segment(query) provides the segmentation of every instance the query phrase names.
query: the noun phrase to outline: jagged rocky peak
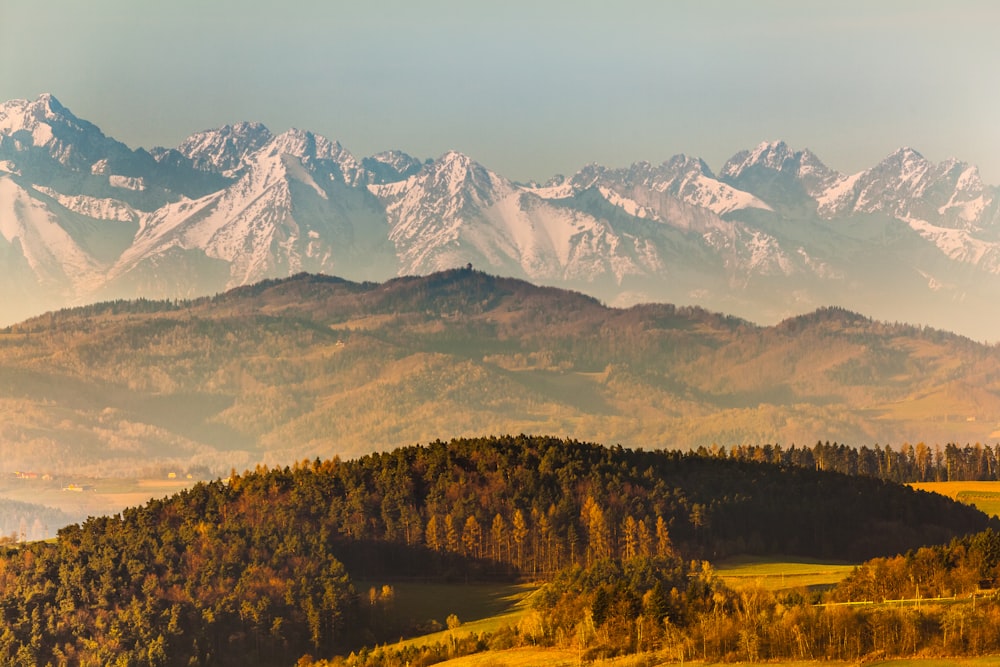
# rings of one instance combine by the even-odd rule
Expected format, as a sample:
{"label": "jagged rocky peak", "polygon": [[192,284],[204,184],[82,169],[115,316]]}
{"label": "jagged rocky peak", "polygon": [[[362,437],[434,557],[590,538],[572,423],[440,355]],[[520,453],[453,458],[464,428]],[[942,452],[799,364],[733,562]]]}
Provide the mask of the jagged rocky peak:
{"label": "jagged rocky peak", "polygon": [[274,137],[269,129],[261,123],[251,122],[240,122],[233,125],[226,125],[220,128],[199,132],[190,136],[178,147],[178,151],[190,159],[195,167],[204,171],[212,171],[229,175],[243,167],[248,156],[263,148]]}
{"label": "jagged rocky peak", "polygon": [[363,159],[362,166],[366,172],[368,182],[372,184],[383,184],[401,181],[419,173],[423,165],[420,160],[401,151],[400,150],[385,151]]}
{"label": "jagged rocky peak", "polygon": [[72,117],[72,113],[67,109],[52,95],[45,92],[34,101],[21,99],[13,100],[0,104],[0,132],[11,134],[23,130],[31,131],[40,124],[46,124],[68,117]]}
{"label": "jagged rocky peak", "polygon": [[471,187],[482,195],[493,189],[495,179],[500,179],[482,165],[463,153],[451,149],[443,155],[429,167],[429,185],[433,187],[446,187],[452,195],[457,194],[463,188]]}
{"label": "jagged rocky peak", "polygon": [[677,163],[672,159],[657,166],[645,161],[635,162],[626,169],[622,170],[616,170],[609,173],[617,178],[631,183],[644,185],[648,186],[666,176],[670,177],[675,176],[678,170],[684,170],[685,166],[681,163]]}
{"label": "jagged rocky peak", "polygon": [[608,169],[596,163],[590,163],[579,170],[570,180],[570,182],[576,190],[583,190],[592,187],[603,179],[608,174]]}
{"label": "jagged rocky peak", "polygon": [[739,152],[727,161],[722,170],[720,175],[726,178],[733,179],[737,178],[750,167],[762,167],[777,171],[781,171],[785,161],[791,157],[792,152],[784,141],[773,141],[771,142],[763,142],[752,150],[744,150]]}
{"label": "jagged rocky peak", "polygon": [[275,136],[268,146],[269,153],[276,154],[287,154],[307,160],[337,159],[349,154],[339,142],[332,141],[321,135],[295,128],[291,128],[279,135]]}
{"label": "jagged rocky peak", "polygon": [[356,185],[364,181],[364,171],[360,162],[337,141],[333,141],[322,135],[294,128],[274,137],[260,152],[266,158],[281,158],[285,156],[293,156],[304,166],[311,170],[315,169],[325,172],[337,180],[341,180],[350,185]]}
{"label": "jagged rocky peak", "polygon": [[901,179],[911,181],[928,173],[931,168],[931,163],[918,152],[910,147],[903,147],[898,149],[881,161],[873,170],[894,175],[898,174]]}
{"label": "jagged rocky peak", "polygon": [[46,92],[34,100],[14,100],[0,105],[0,136],[10,136],[14,152],[38,148],[44,149],[61,164],[74,170],[89,171],[93,163],[108,157],[109,152],[129,152],[126,146],[106,137],[97,126],[78,118],[52,95]]}
{"label": "jagged rocky peak", "polygon": [[978,168],[965,162],[950,158],[936,165],[912,148],[904,147],[895,151],[866,173],[894,182],[900,187],[904,186],[916,195],[922,195],[926,188],[946,188],[949,193],[956,192],[979,195],[988,189],[982,182]]}
{"label": "jagged rocky peak", "polygon": [[686,173],[696,172],[711,177],[715,177],[709,166],[700,158],[689,156],[685,154],[678,154],[673,156],[661,165],[661,169],[665,169],[677,173],[681,172]]}
{"label": "jagged rocky peak", "polygon": [[760,143],[755,149],[741,151],[728,160],[721,171],[721,176],[728,179],[737,179],[748,169],[753,167],[791,174],[797,177],[807,177],[823,180],[838,176],[836,172],[830,169],[813,153],[807,149],[794,151],[783,141],[773,141]]}

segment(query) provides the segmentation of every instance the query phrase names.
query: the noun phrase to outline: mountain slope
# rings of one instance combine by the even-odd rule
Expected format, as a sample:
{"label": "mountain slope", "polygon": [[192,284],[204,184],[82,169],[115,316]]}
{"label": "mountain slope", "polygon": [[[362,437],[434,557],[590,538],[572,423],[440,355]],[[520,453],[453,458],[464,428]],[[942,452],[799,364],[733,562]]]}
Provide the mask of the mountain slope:
{"label": "mountain slope", "polygon": [[[250,283],[263,278],[285,276],[307,270],[375,277],[390,273],[395,263],[387,251],[385,224],[375,200],[362,189],[353,187],[359,176],[360,166],[340,145],[308,133],[292,130],[269,140],[251,155],[241,154],[240,177],[226,189],[197,200],[184,200],[144,216],[138,235],[109,272],[110,294],[133,292],[135,296],[176,297],[175,276],[161,264],[176,261],[171,255],[184,255],[196,262],[215,262],[218,283],[193,286],[188,296]],[[217,156],[212,159],[225,165],[233,164],[230,159]]]}
{"label": "mountain slope", "polygon": [[614,310],[587,296],[462,269],[377,283],[357,283],[311,275],[260,283],[189,303],[137,301],[111,303],[47,315],[0,333],[0,464],[6,468],[85,472],[134,471],[155,462],[205,466],[221,472],[260,460],[281,461],[364,452],[443,437],[489,433],[546,432],[649,448],[772,443],[804,445],[824,439],[851,443],[989,443],[1000,436],[1000,353],[952,334],[878,322],[838,309],[826,309],[767,328],[697,309],[655,304]]}
{"label": "mountain slope", "polygon": [[395,275],[422,274],[469,264],[514,277],[581,290],[617,305],[656,301],[695,304],[767,323],[827,305],[847,307],[883,318],[953,329],[982,340],[995,340],[995,324],[982,317],[1000,297],[1000,199],[997,188],[982,183],[976,168],[953,159],[934,166],[912,149],[902,148],[869,170],[845,176],[828,167],[812,152],[771,141],[737,154],[716,174],[700,159],[679,155],[660,164],[638,163],[617,170],[594,164],[543,185],[515,183],[456,151],[423,162],[396,150],[358,159],[338,143],[306,131],[290,130],[276,135],[259,123],[243,122],[195,133],[174,149],[131,150],[73,114],[49,94],[32,101],[14,100],[0,105],[0,273],[9,294],[0,307],[0,325],[55,307],[121,297],[191,297],[302,271],[323,272],[360,280],[383,280]]}

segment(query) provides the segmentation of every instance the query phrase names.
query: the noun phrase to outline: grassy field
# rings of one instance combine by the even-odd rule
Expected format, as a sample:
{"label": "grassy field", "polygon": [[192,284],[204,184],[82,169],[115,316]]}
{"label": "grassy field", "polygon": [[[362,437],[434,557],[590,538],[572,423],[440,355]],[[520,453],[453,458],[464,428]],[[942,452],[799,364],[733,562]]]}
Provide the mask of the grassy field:
{"label": "grassy field", "polygon": [[[495,631],[504,626],[516,624],[520,618],[530,610],[529,597],[537,590],[536,586],[515,584],[437,584],[404,582],[391,584],[394,590],[394,610],[399,617],[423,624],[434,621],[445,627],[448,616],[454,614],[462,624],[453,633],[458,636]],[[444,630],[402,641],[398,646],[432,644],[449,639],[452,631]],[[382,587],[374,582],[357,582],[356,587],[363,599],[371,586]]]}
{"label": "grassy field", "polygon": [[[415,619],[433,619],[444,624],[448,615],[456,614],[462,622],[458,628],[420,636],[394,644],[393,648],[447,643],[451,637],[493,632],[505,625],[515,624],[530,611],[530,598],[537,588],[525,585],[499,584],[440,584],[394,583],[397,609]],[[820,562],[789,558],[778,561],[760,558],[745,557],[716,563],[716,571],[730,586],[760,585],[773,590],[832,586],[853,569],[854,565],[836,562]],[[581,651],[561,648],[521,647],[512,649],[484,652],[437,663],[442,667],[568,667],[581,664]],[[892,667],[1000,667],[1000,656],[976,658],[931,658],[870,661],[863,664]],[[676,657],[667,653],[652,653],[588,662],[592,667],[652,667],[681,664]],[[768,662],[770,667],[846,667],[857,662],[818,660],[802,661]],[[721,664],[687,659],[683,664],[710,667]],[[360,581],[357,586],[363,597],[371,584]]]}
{"label": "grassy field", "polygon": [[1000,666],[1000,656],[988,656],[975,658],[933,658],[888,660],[865,663],[870,666],[889,665],[893,667],[995,667]]}
{"label": "grassy field", "polygon": [[733,588],[744,586],[758,586],[771,590],[782,590],[806,588],[812,590],[832,587],[838,583],[854,569],[855,565],[841,562],[819,562],[790,558],[778,559],[747,556],[723,560],[715,564],[717,573],[727,585]]}
{"label": "grassy field", "polygon": [[[476,654],[437,663],[437,667],[535,667],[541,665],[548,667],[565,667],[580,665],[579,652],[560,649],[522,648]],[[890,666],[895,667],[1000,667],[1000,656],[975,658],[935,658],[884,660],[865,662],[866,667]],[[661,654],[645,654],[591,662],[591,667],[656,667],[662,665],[679,665],[680,661]],[[811,661],[767,662],[768,667],[843,667],[858,665],[855,661]],[[682,664],[703,667],[732,663],[707,663],[697,660],[687,660]]]}
{"label": "grassy field", "polygon": [[957,482],[933,482],[913,483],[909,485],[916,489],[938,493],[963,503],[972,505],[989,515],[1000,517],[1000,482],[994,481],[961,481]]}
{"label": "grassy field", "polygon": [[565,667],[576,666],[580,664],[580,656],[578,651],[559,649],[529,648],[518,648],[499,651],[492,651],[460,657],[436,664],[440,667],[536,667],[543,664],[547,667]]}

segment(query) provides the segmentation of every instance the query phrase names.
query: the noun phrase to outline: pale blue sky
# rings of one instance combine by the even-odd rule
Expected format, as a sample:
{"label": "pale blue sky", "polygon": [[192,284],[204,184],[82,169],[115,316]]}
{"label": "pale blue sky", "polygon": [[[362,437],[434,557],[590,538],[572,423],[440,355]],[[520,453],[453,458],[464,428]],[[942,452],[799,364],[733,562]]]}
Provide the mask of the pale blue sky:
{"label": "pale blue sky", "polygon": [[810,148],[832,168],[849,173],[871,166],[900,146],[911,146],[936,162],[951,156],[979,165],[987,183],[1000,184],[1000,4],[992,1],[677,1],[387,1],[257,1],[0,0],[0,101],[51,92],[72,111],[133,147],[175,146],[193,132],[243,120],[262,121],[277,133],[298,126],[338,140],[358,158],[395,147],[425,159],[455,148],[512,179],[544,179],[595,162],[616,168],[642,159],[658,163],[680,152],[703,157],[715,171],[734,153],[764,140],[783,139],[795,148]]}

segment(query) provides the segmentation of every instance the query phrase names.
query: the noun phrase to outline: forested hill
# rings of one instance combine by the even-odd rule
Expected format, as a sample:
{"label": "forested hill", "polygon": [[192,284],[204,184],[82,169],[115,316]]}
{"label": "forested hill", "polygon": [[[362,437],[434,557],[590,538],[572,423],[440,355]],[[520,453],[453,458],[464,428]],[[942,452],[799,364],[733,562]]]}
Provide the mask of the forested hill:
{"label": "forested hill", "polygon": [[820,439],[857,445],[926,443],[927,447],[995,442],[1000,421],[1000,351],[944,332],[876,322],[841,309],[827,309],[768,328],[698,309],[655,304],[615,310],[580,294],[461,269],[364,285],[312,274],[272,281],[189,302],[113,302],[45,315],[0,332],[0,469],[98,475],[136,475],[152,466],[207,467],[219,475],[263,461],[278,464],[314,457],[349,456],[443,438],[494,433],[549,433],[634,447],[679,449],[746,444],[810,445]]}
{"label": "forested hill", "polygon": [[547,577],[567,568],[607,562],[650,563],[677,573],[683,559],[738,552],[785,553],[844,559],[889,554],[985,528],[989,523],[983,514],[939,496],[868,478],[672,452],[648,452],[548,438],[522,436],[434,443],[343,462],[334,459],[231,475],[228,480],[202,483],[178,495],[62,530],[55,544],[35,543],[8,550],[0,560],[0,664],[290,665],[299,655],[325,656],[375,641],[377,609],[361,609],[351,577],[379,581],[405,576],[469,579],[520,575]]}

